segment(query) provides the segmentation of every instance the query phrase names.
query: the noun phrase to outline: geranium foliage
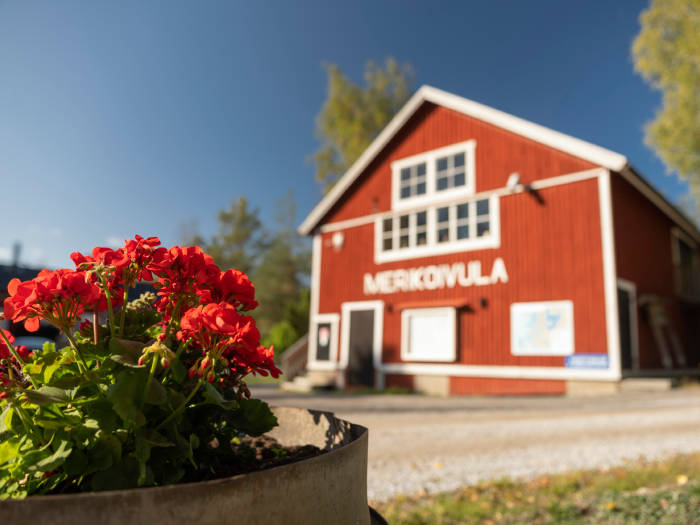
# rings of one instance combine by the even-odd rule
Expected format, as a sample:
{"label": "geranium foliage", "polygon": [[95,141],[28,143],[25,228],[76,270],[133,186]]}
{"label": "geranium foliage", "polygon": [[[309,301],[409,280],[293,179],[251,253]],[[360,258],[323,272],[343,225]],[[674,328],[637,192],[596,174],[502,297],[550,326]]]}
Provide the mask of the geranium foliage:
{"label": "geranium foliage", "polygon": [[[48,343],[33,352],[15,345],[11,333],[0,329],[0,498],[19,498],[34,494],[63,493],[155,486],[220,477],[237,457],[230,444],[245,435],[260,435],[276,425],[276,419],[264,402],[252,399],[243,379],[250,373],[277,377],[280,373],[273,361],[273,349],[261,346],[255,322],[246,312],[256,307],[254,287],[245,274],[235,270],[221,271],[198,246],[161,248],[159,238],[137,236],[119,250],[97,247],[88,255],[73,253],[74,269],[44,270],[33,280],[21,282],[15,278],[8,286],[9,297],[4,302],[4,317],[14,322],[23,322],[27,331],[36,331],[42,319],[59,327],[68,343],[62,349]],[[149,293],[129,302],[129,290],[140,281],[150,281],[157,294]]]}

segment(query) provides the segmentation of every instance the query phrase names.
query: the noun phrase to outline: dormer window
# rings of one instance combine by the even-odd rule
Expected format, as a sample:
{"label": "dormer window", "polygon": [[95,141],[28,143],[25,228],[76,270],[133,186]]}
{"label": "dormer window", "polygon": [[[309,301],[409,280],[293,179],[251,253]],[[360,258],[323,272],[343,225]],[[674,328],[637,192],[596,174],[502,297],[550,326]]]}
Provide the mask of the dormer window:
{"label": "dormer window", "polygon": [[465,153],[461,152],[455,155],[438,158],[436,162],[436,191],[440,192],[449,189],[464,186],[466,182],[465,169]]}
{"label": "dormer window", "polygon": [[476,143],[473,139],[466,142],[456,144],[395,161],[392,165],[392,206],[394,210],[410,208],[454,197],[465,197],[473,194],[475,186],[475,163],[474,159]]}
{"label": "dormer window", "polygon": [[401,169],[400,174],[400,198],[404,199],[426,194],[426,163],[420,163],[415,165],[407,167]]}

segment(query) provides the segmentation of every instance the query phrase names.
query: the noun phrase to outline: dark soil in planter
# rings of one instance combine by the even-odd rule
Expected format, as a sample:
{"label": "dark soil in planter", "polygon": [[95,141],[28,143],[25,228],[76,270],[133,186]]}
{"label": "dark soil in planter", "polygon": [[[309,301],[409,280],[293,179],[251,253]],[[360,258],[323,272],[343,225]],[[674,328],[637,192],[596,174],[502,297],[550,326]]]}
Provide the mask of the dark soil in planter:
{"label": "dark soil in planter", "polygon": [[[231,445],[232,453],[228,461],[219,463],[214,470],[200,471],[194,476],[199,481],[223,478],[254,472],[292,463],[323,454],[327,452],[314,445],[294,446],[283,446],[275,438],[265,435],[257,437],[247,436],[241,439],[239,443]],[[219,443],[209,443],[210,448],[218,448]],[[190,477],[187,481],[194,481]]]}

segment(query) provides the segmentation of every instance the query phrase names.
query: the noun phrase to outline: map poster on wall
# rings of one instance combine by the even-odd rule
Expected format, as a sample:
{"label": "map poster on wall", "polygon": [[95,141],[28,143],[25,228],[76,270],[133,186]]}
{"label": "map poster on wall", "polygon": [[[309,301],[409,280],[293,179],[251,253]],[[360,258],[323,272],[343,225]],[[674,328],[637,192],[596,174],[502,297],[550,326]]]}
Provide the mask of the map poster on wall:
{"label": "map poster on wall", "polygon": [[552,301],[544,302],[512,303],[511,308],[511,354],[516,355],[547,356],[566,356],[574,353],[574,338],[573,305],[572,301]]}

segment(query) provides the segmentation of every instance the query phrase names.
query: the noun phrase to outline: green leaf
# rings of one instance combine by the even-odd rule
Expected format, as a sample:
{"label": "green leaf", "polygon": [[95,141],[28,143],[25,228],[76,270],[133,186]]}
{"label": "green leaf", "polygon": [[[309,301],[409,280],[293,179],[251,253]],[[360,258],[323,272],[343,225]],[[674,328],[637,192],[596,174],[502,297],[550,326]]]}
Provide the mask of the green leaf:
{"label": "green leaf", "polygon": [[139,367],[138,362],[143,349],[146,345],[145,343],[116,338],[112,338],[109,342],[109,350],[111,354],[110,358],[115,361],[130,367]]}
{"label": "green leaf", "polygon": [[60,388],[49,386],[43,386],[37,390],[25,390],[24,393],[27,399],[32,403],[40,405],[54,403],[67,403],[71,401],[72,397],[68,391]]}
{"label": "green leaf", "polygon": [[115,410],[119,415],[127,426],[139,427],[146,423],[145,417],[138,405],[140,399],[143,391],[144,378],[136,372],[129,370],[123,370],[117,376],[114,383],[107,392],[107,396],[112,402]]}
{"label": "green leaf", "polygon": [[175,381],[179,384],[183,382],[187,374],[187,371],[184,366],[181,362],[179,358],[175,358],[170,365],[171,375]]}
{"label": "green leaf", "polygon": [[70,455],[72,451],[72,445],[70,441],[61,441],[57,449],[50,455],[28,467],[27,470],[31,472],[35,471],[46,472],[53,470],[65,462],[65,461]]}
{"label": "green leaf", "polygon": [[8,440],[0,443],[0,466],[14,459],[18,456],[19,448],[19,442],[15,440]]}
{"label": "green leaf", "polygon": [[103,430],[103,432],[110,434],[117,430],[119,427],[119,418],[112,404],[106,400],[99,400],[92,403],[87,404],[84,408],[85,413],[91,418],[97,421],[99,428]]}
{"label": "green leaf", "polygon": [[232,418],[232,424],[242,432],[252,436],[257,436],[269,431],[278,424],[277,419],[271,411],[267,403],[257,399],[241,399],[239,403],[240,408]]}
{"label": "green leaf", "polygon": [[227,409],[231,409],[236,407],[236,402],[232,401],[226,400],[223,396],[215,386],[209,383],[205,383],[204,396],[206,403],[214,404],[220,407]]}
{"label": "green leaf", "polygon": [[153,429],[144,429],[138,432],[145,442],[153,447],[170,447],[175,445],[161,434]]}
{"label": "green leaf", "polygon": [[88,467],[88,458],[86,454],[78,448],[74,448],[64,463],[63,470],[69,477],[78,477],[83,475],[86,471]]}
{"label": "green leaf", "polygon": [[153,378],[150,378],[150,385],[146,396],[144,401],[149,404],[156,405],[161,405],[167,403],[168,395],[166,390],[160,382]]}

